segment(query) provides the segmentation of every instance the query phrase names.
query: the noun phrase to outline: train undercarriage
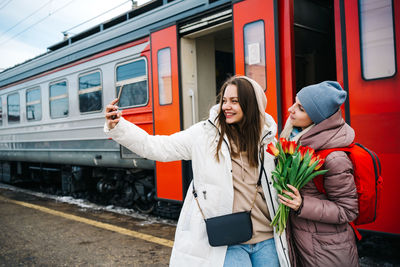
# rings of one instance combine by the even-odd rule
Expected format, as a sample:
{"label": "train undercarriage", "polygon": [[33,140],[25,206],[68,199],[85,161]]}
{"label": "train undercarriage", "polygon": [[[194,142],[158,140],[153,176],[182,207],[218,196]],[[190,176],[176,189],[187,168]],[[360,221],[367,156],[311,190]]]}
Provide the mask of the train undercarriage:
{"label": "train undercarriage", "polygon": [[150,170],[95,167],[63,165],[48,164],[27,162],[18,162],[2,161],[0,164],[0,182],[11,184],[21,187],[56,195],[69,196],[86,199],[92,202],[104,205],[112,205],[121,207],[132,208],[144,214],[151,214],[170,219],[178,219],[182,204],[163,201],[156,199],[154,172]]}

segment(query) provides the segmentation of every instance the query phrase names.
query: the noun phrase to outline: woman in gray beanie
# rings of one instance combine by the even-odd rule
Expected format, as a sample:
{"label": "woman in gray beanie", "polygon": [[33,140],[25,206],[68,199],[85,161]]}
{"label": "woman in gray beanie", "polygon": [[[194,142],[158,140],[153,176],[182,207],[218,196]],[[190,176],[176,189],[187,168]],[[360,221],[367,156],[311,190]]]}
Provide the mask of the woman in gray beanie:
{"label": "woman in gray beanie", "polygon": [[[334,151],[328,155],[323,168],[329,170],[324,176],[324,186],[326,194],[319,192],[312,180],[299,191],[293,187],[289,187],[294,191],[286,193],[294,199],[289,199],[279,195],[280,202],[291,208],[289,228],[291,244],[296,254],[294,266],[358,266],[358,256],[354,232],[348,223],[356,219],[358,212],[357,192],[353,177],[353,165],[344,151]],[[334,81],[327,81],[308,86],[298,92],[295,103],[289,109],[290,115],[280,136],[298,142],[317,150],[349,146],[354,140],[354,131],[342,118],[340,107],[346,99],[347,93],[341,88],[340,84]]]}

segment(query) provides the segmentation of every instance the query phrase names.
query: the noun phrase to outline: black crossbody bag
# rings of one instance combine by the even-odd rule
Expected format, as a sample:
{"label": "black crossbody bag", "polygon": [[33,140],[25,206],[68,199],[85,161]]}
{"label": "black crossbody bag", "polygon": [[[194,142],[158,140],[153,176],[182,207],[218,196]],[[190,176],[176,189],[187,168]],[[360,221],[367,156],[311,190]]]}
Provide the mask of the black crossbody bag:
{"label": "black crossbody bag", "polygon": [[258,188],[261,184],[261,180],[263,169],[263,164],[261,164],[261,170],[257,184],[255,193],[250,210],[248,211],[238,212],[226,215],[208,218],[205,217],[197,198],[197,193],[194,186],[194,181],[193,184],[193,194],[206,225],[206,229],[208,237],[209,244],[214,247],[228,245],[234,245],[242,243],[250,240],[253,234],[253,228],[251,218],[251,211],[254,206],[258,190]]}

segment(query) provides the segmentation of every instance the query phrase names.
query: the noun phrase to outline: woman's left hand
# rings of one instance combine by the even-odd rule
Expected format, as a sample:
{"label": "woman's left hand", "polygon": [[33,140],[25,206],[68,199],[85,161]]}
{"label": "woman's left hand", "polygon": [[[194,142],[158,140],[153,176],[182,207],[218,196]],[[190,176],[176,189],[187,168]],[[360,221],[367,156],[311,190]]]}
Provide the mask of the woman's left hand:
{"label": "woman's left hand", "polygon": [[280,194],[278,194],[279,200],[281,203],[287,206],[296,211],[299,209],[302,203],[302,198],[298,190],[294,186],[287,184],[287,186],[293,191],[291,192],[284,190],[281,192],[291,197],[292,199],[287,198]]}

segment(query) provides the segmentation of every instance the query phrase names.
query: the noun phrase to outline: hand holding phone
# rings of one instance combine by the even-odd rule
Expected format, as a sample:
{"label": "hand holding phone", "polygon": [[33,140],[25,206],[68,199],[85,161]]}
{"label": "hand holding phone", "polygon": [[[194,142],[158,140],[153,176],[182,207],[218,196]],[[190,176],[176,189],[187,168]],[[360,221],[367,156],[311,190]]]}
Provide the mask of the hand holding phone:
{"label": "hand holding phone", "polygon": [[[120,88],[117,98],[117,102],[113,105],[117,106],[118,105],[120,101],[120,97],[121,97],[124,85],[123,84]],[[117,115],[113,115],[112,114],[111,119],[113,119],[113,120],[117,118]]]}

